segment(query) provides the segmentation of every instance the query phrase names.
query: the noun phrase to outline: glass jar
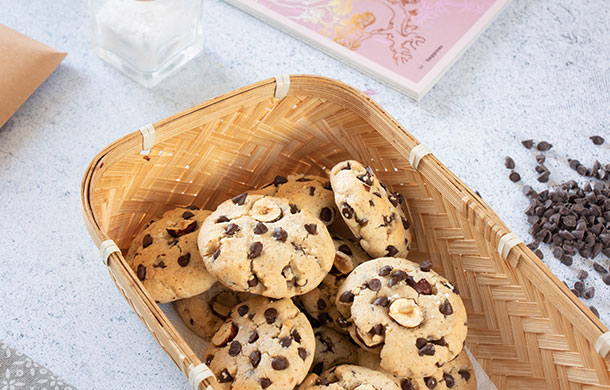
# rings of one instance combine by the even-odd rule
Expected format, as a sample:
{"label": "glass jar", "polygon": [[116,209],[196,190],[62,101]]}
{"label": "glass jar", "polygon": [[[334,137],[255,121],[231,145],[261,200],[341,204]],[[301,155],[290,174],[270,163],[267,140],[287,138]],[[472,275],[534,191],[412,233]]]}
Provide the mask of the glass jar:
{"label": "glass jar", "polygon": [[200,53],[203,49],[202,0],[89,0],[91,23],[91,38],[94,51],[101,58],[145,87],[152,87]]}

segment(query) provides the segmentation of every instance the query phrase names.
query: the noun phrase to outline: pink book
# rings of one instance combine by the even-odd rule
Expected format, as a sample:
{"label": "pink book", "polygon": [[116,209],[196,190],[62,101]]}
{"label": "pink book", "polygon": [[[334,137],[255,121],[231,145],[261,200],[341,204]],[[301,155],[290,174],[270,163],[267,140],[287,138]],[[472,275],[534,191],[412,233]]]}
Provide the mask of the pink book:
{"label": "pink book", "polygon": [[226,1],[287,32],[315,47],[386,83],[413,98],[420,100],[478,36],[505,7],[510,0],[226,0]]}

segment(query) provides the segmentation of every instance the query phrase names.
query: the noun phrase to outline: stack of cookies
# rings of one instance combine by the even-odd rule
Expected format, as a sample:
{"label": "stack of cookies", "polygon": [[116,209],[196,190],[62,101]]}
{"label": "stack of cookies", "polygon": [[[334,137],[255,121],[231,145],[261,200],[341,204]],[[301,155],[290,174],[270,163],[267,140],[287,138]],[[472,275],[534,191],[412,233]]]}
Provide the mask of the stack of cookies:
{"label": "stack of cookies", "polygon": [[465,308],[455,288],[445,279],[433,271],[428,260],[418,264],[406,259],[411,240],[410,223],[403,209],[405,199],[379,181],[372,169],[356,161],[344,161],[332,168],[328,178],[300,175],[278,176],[268,186],[238,195],[220,204],[213,212],[190,207],[168,211],[158,220],[152,221],[135,237],[126,259],[151,296],[160,303],[174,302],[186,325],[210,343],[203,357],[223,388],[228,389],[370,389],[476,389],[476,382],[470,362],[463,349],[467,332]]}

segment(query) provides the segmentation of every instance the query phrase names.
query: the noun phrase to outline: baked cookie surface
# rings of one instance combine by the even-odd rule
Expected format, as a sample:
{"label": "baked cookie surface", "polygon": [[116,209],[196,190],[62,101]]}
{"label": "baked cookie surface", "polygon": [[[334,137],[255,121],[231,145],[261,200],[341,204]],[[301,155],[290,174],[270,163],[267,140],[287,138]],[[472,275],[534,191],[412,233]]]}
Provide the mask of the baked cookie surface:
{"label": "baked cookie surface", "polygon": [[344,221],[356,237],[360,239],[360,244],[365,251],[374,258],[383,257],[405,257],[408,252],[408,247],[411,241],[410,222],[406,217],[401,207],[404,202],[402,195],[398,192],[390,193],[378,179],[370,167],[365,167],[357,161],[350,160],[341,162],[333,167],[330,173],[330,180],[334,194],[335,202]]}
{"label": "baked cookie surface", "polygon": [[194,296],[203,293],[217,281],[207,270],[202,260],[197,247],[197,238],[202,223],[211,212],[194,208],[177,208],[165,212],[161,218],[155,221],[151,221],[134,239],[125,258],[128,263],[153,299],[158,302],[165,303]]}
{"label": "baked cookie surface", "polygon": [[386,371],[394,375],[404,377],[425,377],[433,374],[436,368],[452,360],[462,351],[467,332],[466,313],[462,300],[454,291],[454,287],[445,279],[431,270],[429,262],[423,262],[419,265],[408,260],[396,258],[379,258],[361,264],[349,275],[337,294],[336,304],[340,313],[352,323],[349,327],[350,335],[359,345],[380,355],[380,365]]}
{"label": "baked cookie surface", "polygon": [[313,364],[311,368],[311,372],[320,375],[326,370],[340,364],[353,364],[357,363],[358,357],[358,346],[353,343],[347,335],[340,333],[329,327],[323,326],[314,329],[314,333],[316,342]]}
{"label": "baked cookie surface", "polygon": [[339,365],[323,373],[322,375],[310,374],[298,388],[300,390],[320,390],[324,389],[333,390],[400,390],[393,380],[380,372],[363,367],[354,365]]}
{"label": "baked cookie surface", "polygon": [[215,375],[221,387],[225,389],[254,390],[266,389],[273,390],[292,389],[304,379],[312,364],[315,347],[315,343],[313,331],[307,319],[289,299],[274,300],[260,296],[256,296],[236,306],[227,320],[214,335],[204,355],[204,360]]}
{"label": "baked cookie surface", "polygon": [[290,297],[310,291],[318,285],[332,267],[335,252],[332,240],[324,224],[307,210],[292,207],[286,199],[259,195],[250,195],[244,193],[222,203],[204,222],[198,239],[200,252],[209,272],[223,284],[233,290],[253,293],[273,298]]}

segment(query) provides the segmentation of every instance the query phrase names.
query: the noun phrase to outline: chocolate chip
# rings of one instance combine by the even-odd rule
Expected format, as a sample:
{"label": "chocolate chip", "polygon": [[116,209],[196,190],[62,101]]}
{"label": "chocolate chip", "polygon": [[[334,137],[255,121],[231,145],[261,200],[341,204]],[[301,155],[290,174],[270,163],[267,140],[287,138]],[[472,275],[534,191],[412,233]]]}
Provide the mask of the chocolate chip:
{"label": "chocolate chip", "polygon": [[574,289],[581,293],[584,291],[584,287],[585,287],[584,283],[581,281],[576,281],[574,284]]}
{"label": "chocolate chip", "polygon": [[354,210],[353,209],[349,204],[343,202],[341,211],[343,216],[347,219],[351,219],[352,218],[354,214]]}
{"label": "chocolate chip", "polygon": [[200,210],[200,208],[194,205],[190,205],[186,207],[187,209],[192,210]]}
{"label": "chocolate chip", "polygon": [[589,308],[596,317],[599,318],[600,316],[598,310],[593,306],[589,306]]}
{"label": "chocolate chip", "polygon": [[385,307],[389,306],[390,302],[388,298],[385,296],[381,296],[383,297],[379,297],[374,300],[373,304],[376,305],[380,306]]}
{"label": "chocolate chip", "polygon": [[426,260],[419,264],[420,268],[420,270],[425,271],[423,272],[428,272],[432,269],[432,265],[430,261]]}
{"label": "chocolate chip", "polygon": [[214,355],[207,355],[209,356],[205,357],[205,361],[206,365],[210,365],[214,358]]}
{"label": "chocolate chip", "polygon": [[264,316],[265,318],[267,323],[270,324],[274,323],[278,315],[278,311],[274,308],[269,308],[264,312]]}
{"label": "chocolate chip", "polygon": [[471,375],[469,371],[466,369],[461,369],[463,370],[459,370],[458,372],[462,378],[463,379],[466,381],[468,381],[469,380]]}
{"label": "chocolate chip", "polygon": [[400,382],[401,390],[415,390],[414,386],[411,380],[409,379],[404,379]]}
{"label": "chocolate chip", "polygon": [[537,248],[534,252],[534,253],[539,259],[543,259],[544,256],[542,252],[538,249]]}
{"label": "chocolate chip", "polygon": [[530,139],[526,140],[520,141],[525,148],[530,149],[534,146],[534,144],[533,140]]}
{"label": "chocolate chip", "polygon": [[369,186],[372,186],[373,182],[373,178],[372,171],[367,165],[366,169],[366,173],[361,175],[357,175],[356,177],[361,181]]}
{"label": "chocolate chip", "polygon": [[428,356],[433,356],[435,353],[435,348],[433,344],[427,344],[418,350],[420,351],[418,352],[419,356],[427,355]]}
{"label": "chocolate chip", "polygon": [[260,378],[259,382],[262,389],[266,389],[268,387],[272,384],[272,382],[269,378],[265,377],[261,378]]}
{"label": "chocolate chip", "polygon": [[302,177],[298,179],[297,178],[296,182],[307,182],[312,181],[312,179],[307,177]]}
{"label": "chocolate chip", "polygon": [[439,308],[439,311],[446,316],[453,314],[453,309],[451,303],[448,301],[450,300],[445,299],[445,300],[441,305]]}
{"label": "chocolate chip", "polygon": [[298,331],[296,329],[291,332],[291,336],[296,342],[300,344],[302,339]]}
{"label": "chocolate chip", "polygon": [[584,290],[582,294],[583,298],[588,299],[590,299],[594,297],[595,293],[595,288],[592,286]]}
{"label": "chocolate chip", "polygon": [[315,192],[315,187],[311,186],[307,189],[309,190],[309,194],[310,196],[314,196]]}
{"label": "chocolate chip", "polygon": [[347,321],[344,317],[340,316],[339,316],[336,321],[340,328],[346,328],[350,326],[351,324],[351,322]]}
{"label": "chocolate chip", "polygon": [[589,137],[591,141],[592,141],[594,145],[602,145],[605,141],[605,139],[603,137],[599,136],[593,136]]}
{"label": "chocolate chip", "polygon": [[315,384],[318,386],[322,385],[323,386],[327,386],[331,383],[328,380],[322,377],[318,378],[316,378]]}
{"label": "chocolate chip", "polygon": [[252,343],[256,342],[259,338],[257,331],[253,331],[250,335],[248,341],[248,343],[252,344]]}
{"label": "chocolate chip", "polygon": [[152,236],[150,234],[146,234],[143,238],[142,242],[143,248],[146,248],[152,244],[153,242]]}
{"label": "chocolate chip", "polygon": [[424,377],[424,381],[426,385],[429,389],[433,389],[436,388],[437,384],[437,382],[435,378],[433,377]]}
{"label": "chocolate chip", "polygon": [[248,259],[254,259],[260,256],[262,252],[263,246],[264,245],[260,242],[257,241],[253,243],[250,246],[248,254]]}
{"label": "chocolate chip", "polygon": [[381,283],[378,279],[374,278],[370,280],[369,280],[365,283],[366,287],[373,291],[379,291],[381,288]]}
{"label": "chocolate chip", "polygon": [[284,336],[286,337],[282,337],[279,341],[280,345],[284,348],[288,348],[291,344],[292,343],[292,339],[290,337]]}
{"label": "chocolate chip", "polygon": [[268,230],[268,229],[264,223],[258,222],[255,226],[253,230],[254,234],[256,234],[258,235],[266,233]]}
{"label": "chocolate chip", "polygon": [[247,197],[247,192],[245,192],[236,196],[231,199],[233,203],[239,205],[243,205]]}
{"label": "chocolate chip", "polygon": [[287,178],[279,175],[278,175],[274,178],[273,183],[275,187],[277,187],[281,184],[287,183]]}
{"label": "chocolate chip", "polygon": [[455,385],[454,377],[447,373],[444,373],[443,375],[443,379],[445,383],[446,387],[451,388]]}
{"label": "chocolate chip", "polygon": [[191,254],[189,253],[184,254],[186,255],[182,255],[178,257],[178,263],[181,267],[185,267],[189,265],[191,257]]}
{"label": "chocolate chip", "polygon": [[537,180],[542,183],[545,183],[549,181],[550,172],[549,171],[545,171],[537,177]]}
{"label": "chocolate chip", "polygon": [[395,246],[391,245],[386,246],[387,256],[392,257],[394,257],[397,253],[398,255],[398,250]]}
{"label": "chocolate chip", "polygon": [[408,277],[406,280],[408,285],[412,287],[414,290],[420,294],[425,295],[432,295],[433,293],[432,287],[426,279],[422,279],[417,282],[411,277]]}
{"label": "chocolate chip", "polygon": [[308,353],[306,349],[301,347],[298,348],[298,352],[299,358],[300,356],[302,360],[305,361],[308,355]]}
{"label": "chocolate chip", "polygon": [[259,350],[255,350],[249,355],[249,359],[252,366],[255,368],[258,366],[261,360],[262,355],[260,351]]}
{"label": "chocolate chip", "polygon": [[605,274],[602,278],[602,280],[606,285],[610,285],[610,273]]}
{"label": "chocolate chip", "polygon": [[140,264],[137,267],[137,276],[140,281],[145,281],[146,275],[146,268],[144,265]]}
{"label": "chocolate chip", "polygon": [[197,229],[197,221],[193,221],[183,229],[169,228],[166,229],[167,233],[172,237],[177,238],[187,234],[193,232]]}
{"label": "chocolate chip", "polygon": [[306,231],[310,234],[313,235],[317,234],[317,225],[315,224],[305,224],[304,226]]}
{"label": "chocolate chip", "polygon": [[326,182],[323,184],[323,188],[327,190],[332,191],[332,187],[330,182]]}
{"label": "chocolate chip", "polygon": [[364,226],[368,224],[368,219],[366,218],[358,218],[356,215],[355,219],[357,223],[361,226]]}
{"label": "chocolate chip", "polygon": [[582,269],[578,271],[577,278],[580,280],[585,280],[588,276],[588,272]]}
{"label": "chocolate chip", "polygon": [[230,220],[229,218],[223,215],[221,215],[221,217],[220,215],[216,221],[216,223],[218,223],[229,222]]}
{"label": "chocolate chip", "polygon": [[330,222],[332,219],[332,212],[330,208],[326,207],[324,207],[320,212],[320,219],[325,222]]}
{"label": "chocolate chip", "polygon": [[342,293],[339,298],[339,301],[343,303],[350,303],[354,301],[354,294],[350,291],[346,291]]}
{"label": "chocolate chip", "polygon": [[536,155],[536,160],[539,164],[543,165],[546,160],[546,156],[543,154],[540,154]]}
{"label": "chocolate chip", "polygon": [[249,306],[245,305],[242,305],[237,308],[237,310],[238,314],[243,317],[244,315],[248,313],[249,309]]}
{"label": "chocolate chip", "polygon": [[[153,265],[153,268],[159,268],[163,269],[167,268],[167,266],[163,260],[160,260],[160,262],[158,257],[156,261]],[[159,257],[161,257],[160,255]]]}
{"label": "chocolate chip", "polygon": [[230,356],[234,356],[238,355],[241,351],[241,344],[239,341],[235,340],[231,342],[228,352]]}
{"label": "chocolate chip", "polygon": [[547,151],[551,149],[553,145],[545,141],[542,141],[538,143],[536,147],[539,151]]}
{"label": "chocolate chip", "polygon": [[353,253],[351,249],[348,245],[344,244],[341,244],[338,248],[339,251],[349,256],[352,256]]}
{"label": "chocolate chip", "polygon": [[379,192],[375,191],[377,192],[373,192],[374,195],[380,198],[382,198],[382,196]]}
{"label": "chocolate chip", "polygon": [[213,257],[214,261],[215,260],[220,256],[221,252],[221,251],[222,250],[218,249],[214,252]]}
{"label": "chocolate chip", "polygon": [[601,274],[604,274],[608,272],[608,270],[599,263],[597,262],[593,262],[593,267],[595,271]]}
{"label": "chocolate chip", "polygon": [[287,233],[284,229],[280,228],[275,228],[272,234],[272,237],[278,241],[283,242],[285,242],[287,239],[288,234]]}
{"label": "chocolate chip", "polygon": [[376,206],[375,205],[374,201],[371,199],[369,201],[369,205],[372,207]]}
{"label": "chocolate chip", "polygon": [[295,214],[299,212],[300,211],[296,205],[294,204],[289,204],[290,209],[291,213],[291,214]]}
{"label": "chocolate chip", "polygon": [[240,230],[240,228],[237,224],[233,223],[229,223],[225,228],[225,233],[230,236],[231,235],[233,235]]}
{"label": "chocolate chip", "polygon": [[322,299],[318,299],[317,303],[316,303],[318,310],[325,310],[327,306],[327,303]]}
{"label": "chocolate chip", "polygon": [[379,276],[385,276],[389,275],[393,268],[391,266],[387,265],[381,268],[379,272]]}
{"label": "chocolate chip", "polygon": [[385,333],[385,329],[383,325],[381,324],[375,324],[369,331],[369,333],[373,335],[381,335]]}
{"label": "chocolate chip", "polygon": [[230,375],[229,371],[225,368],[223,369],[222,369],[218,375],[218,382],[221,383],[226,383],[231,382],[233,381],[233,377]]}
{"label": "chocolate chip", "polygon": [[248,285],[251,287],[255,287],[259,282],[258,277],[256,275],[252,275],[252,276],[248,281]]}
{"label": "chocolate chip", "polygon": [[513,182],[519,182],[521,179],[520,174],[515,171],[511,171],[509,175],[509,179]]}
{"label": "chocolate chip", "polygon": [[423,348],[429,342],[424,338],[417,338],[416,341],[416,347],[419,349]]}
{"label": "chocolate chip", "polygon": [[189,219],[193,217],[194,215],[195,214],[189,211],[185,211],[184,213],[183,211],[182,218],[185,219]]}
{"label": "chocolate chip", "polygon": [[506,158],[505,156],[505,167],[508,169],[514,169],[515,167],[515,163],[513,159],[511,157],[507,156]]}
{"label": "chocolate chip", "polygon": [[289,360],[282,356],[280,356],[272,359],[271,365],[273,369],[278,370],[284,370],[288,368],[289,366]]}

